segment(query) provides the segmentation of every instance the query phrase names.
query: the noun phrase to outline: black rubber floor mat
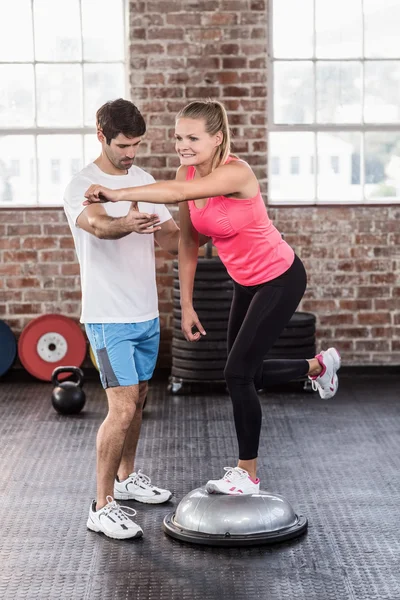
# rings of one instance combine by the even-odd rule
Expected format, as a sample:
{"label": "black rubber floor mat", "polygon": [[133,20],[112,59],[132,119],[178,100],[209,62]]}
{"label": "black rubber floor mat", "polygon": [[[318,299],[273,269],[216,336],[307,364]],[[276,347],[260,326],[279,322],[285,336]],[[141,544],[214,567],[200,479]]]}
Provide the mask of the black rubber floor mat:
{"label": "black rubber floor mat", "polygon": [[80,415],[68,418],[57,414],[50,404],[51,384],[38,383],[0,383],[0,475],[1,495],[0,600],[236,600],[400,600],[400,537],[398,531],[400,499],[400,474],[399,377],[346,376],[341,378],[339,394],[333,400],[323,401],[318,395],[286,391],[260,395],[264,419],[259,463],[262,488],[284,495],[310,522],[307,536],[271,547],[225,549],[190,545],[170,539],[161,531],[162,519],[188,491],[223,473],[223,467],[236,465],[236,441],[229,399],[220,389],[215,395],[168,396],[166,383],[154,383],[149,394],[136,464],[158,485],[171,488],[175,495],[170,503],[158,507],[127,502],[137,510],[136,520],[144,529],[144,538],[128,542],[112,540],[86,530],[86,519],[95,488],[95,436],[106,411],[105,394],[98,383],[86,383],[87,404]]}

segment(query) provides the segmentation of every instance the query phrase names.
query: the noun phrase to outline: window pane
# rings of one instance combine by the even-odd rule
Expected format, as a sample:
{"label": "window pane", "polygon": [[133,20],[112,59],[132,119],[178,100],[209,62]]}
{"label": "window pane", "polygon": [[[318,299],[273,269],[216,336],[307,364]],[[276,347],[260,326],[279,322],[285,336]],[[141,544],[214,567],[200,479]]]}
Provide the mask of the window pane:
{"label": "window pane", "polygon": [[124,44],[125,38],[123,12],[123,0],[82,0],[82,23],[84,50],[84,59],[94,61],[107,61],[124,60]]}
{"label": "window pane", "polygon": [[34,90],[33,65],[0,65],[0,127],[26,127],[34,125]]}
{"label": "window pane", "polygon": [[271,200],[313,200],[315,196],[314,191],[314,177],[310,172],[310,157],[315,156],[314,141],[314,134],[306,132],[287,132],[283,133],[271,133],[269,139],[269,148],[270,156],[274,157],[275,161],[279,161],[280,169],[279,174],[270,173],[269,182],[269,196]]}
{"label": "window pane", "polygon": [[80,65],[36,65],[37,81],[38,113],[38,126],[57,126],[61,127],[72,126],[82,126],[82,70]]}
{"label": "window pane", "polygon": [[95,134],[85,135],[84,138],[85,147],[84,150],[85,153],[84,158],[85,164],[92,162],[100,155],[101,151],[101,146]]}
{"label": "window pane", "polygon": [[313,123],[314,119],[313,69],[312,63],[307,61],[295,62],[282,62],[278,61],[274,63],[274,123],[297,124]]}
{"label": "window pane", "polygon": [[400,80],[400,62],[390,61],[384,62],[370,61],[366,61],[365,66],[365,96],[364,119],[366,123],[396,123],[400,122],[400,104],[399,100]]}
{"label": "window pane", "polygon": [[81,135],[39,135],[38,138],[39,174],[39,204],[62,204],[63,196],[66,187],[71,179],[71,165],[72,161],[79,161],[79,165],[82,165],[82,150],[83,148]]}
{"label": "window pane", "polygon": [[82,55],[81,46],[81,34],[79,0],[68,0],[68,2],[57,0],[50,2],[47,0],[34,0],[35,47],[36,59],[40,61],[62,61],[81,60]]}
{"label": "window pane", "polygon": [[273,3],[273,53],[276,58],[311,58],[313,55],[313,0],[275,0]]}
{"label": "window pane", "polygon": [[361,122],[362,111],[361,108],[361,80],[362,74],[360,62],[328,62],[322,61],[317,63],[317,123],[357,123]]}
{"label": "window pane", "polygon": [[84,67],[84,82],[85,104],[85,125],[95,125],[95,114],[99,107],[107,101],[115,99],[124,95],[125,87],[125,77],[124,66],[121,64],[100,64],[92,65],[86,64]]}
{"label": "window pane", "polygon": [[36,172],[34,167],[35,163],[35,155],[34,136],[16,135],[14,136],[0,136],[0,207],[2,203],[25,204],[36,204]]}
{"label": "window pane", "polygon": [[399,32],[400,14],[400,5],[399,0],[364,0],[365,43],[365,57],[390,58],[400,58]]}
{"label": "window pane", "polygon": [[33,38],[32,23],[31,0],[14,0],[11,2],[4,2],[0,4],[0,59],[2,62],[13,61],[33,61]]}
{"label": "window pane", "polygon": [[368,199],[380,198],[400,198],[400,131],[398,132],[374,132],[365,134],[365,194]]}
{"label": "window pane", "polygon": [[362,0],[337,0],[316,0],[316,54],[317,58],[357,58],[362,56]]}
{"label": "window pane", "polygon": [[360,149],[361,133],[334,132],[330,133],[318,133],[317,138],[318,168],[318,199],[325,200],[357,201],[362,199],[362,191],[360,179]]}

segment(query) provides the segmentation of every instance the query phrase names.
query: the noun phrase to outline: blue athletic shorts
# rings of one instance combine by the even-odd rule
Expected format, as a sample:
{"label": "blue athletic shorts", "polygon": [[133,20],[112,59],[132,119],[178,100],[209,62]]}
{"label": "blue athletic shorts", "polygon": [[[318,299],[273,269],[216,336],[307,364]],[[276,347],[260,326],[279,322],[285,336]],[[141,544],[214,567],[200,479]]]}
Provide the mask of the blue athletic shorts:
{"label": "blue athletic shorts", "polygon": [[86,323],[85,327],[90,344],[95,355],[100,374],[101,381],[104,388],[134,385],[151,378],[155,367],[158,354],[160,333],[159,317],[148,321],[137,323]]}

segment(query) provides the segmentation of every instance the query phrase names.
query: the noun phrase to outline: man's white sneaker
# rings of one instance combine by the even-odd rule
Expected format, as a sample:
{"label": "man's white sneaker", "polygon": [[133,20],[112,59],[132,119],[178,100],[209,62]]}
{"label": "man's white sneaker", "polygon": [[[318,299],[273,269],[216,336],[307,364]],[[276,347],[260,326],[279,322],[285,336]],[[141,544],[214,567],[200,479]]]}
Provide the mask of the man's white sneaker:
{"label": "man's white sneaker", "polygon": [[96,500],[93,501],[90,508],[87,524],[88,529],[95,532],[101,532],[110,538],[119,539],[138,538],[142,536],[143,532],[141,528],[128,517],[135,516],[136,512],[133,508],[118,505],[110,495],[106,497],[108,504],[96,512]]}
{"label": "man's white sneaker", "polygon": [[332,347],[325,351],[321,351],[316,357],[322,367],[322,372],[316,377],[309,377],[312,383],[312,387],[314,390],[319,392],[321,398],[326,399],[332,398],[336,393],[338,389],[338,379],[337,372],[340,368],[341,364],[341,358],[337,349]]}
{"label": "man's white sneaker", "polygon": [[166,502],[172,497],[172,493],[168,490],[156,487],[151,483],[151,479],[140,471],[137,473],[133,473],[126,479],[122,481],[116,480],[114,484],[114,496],[116,499],[127,500],[135,500],[143,503],[154,504],[158,504]]}
{"label": "man's white sneaker", "polygon": [[226,472],[223,478],[218,480],[209,480],[206,485],[206,491],[209,493],[215,493],[233,495],[250,495],[259,493],[260,479],[255,480],[251,479],[248,472],[238,467],[233,468],[225,467]]}

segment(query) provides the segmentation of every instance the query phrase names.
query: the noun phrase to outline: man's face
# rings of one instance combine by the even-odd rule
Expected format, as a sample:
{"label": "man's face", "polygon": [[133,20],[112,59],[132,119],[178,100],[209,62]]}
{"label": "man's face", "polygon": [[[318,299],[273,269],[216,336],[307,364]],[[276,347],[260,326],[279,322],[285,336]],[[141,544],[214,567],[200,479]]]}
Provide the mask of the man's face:
{"label": "man's face", "polygon": [[101,140],[103,151],[112,164],[118,169],[125,171],[132,167],[137,150],[142,140],[142,136],[133,138],[126,137],[124,134],[120,133],[116,138],[112,139],[110,145],[108,145],[103,134],[101,134],[102,138]]}

